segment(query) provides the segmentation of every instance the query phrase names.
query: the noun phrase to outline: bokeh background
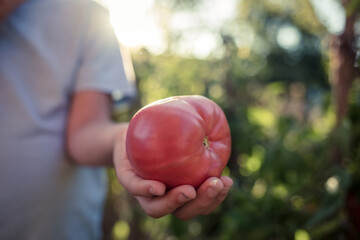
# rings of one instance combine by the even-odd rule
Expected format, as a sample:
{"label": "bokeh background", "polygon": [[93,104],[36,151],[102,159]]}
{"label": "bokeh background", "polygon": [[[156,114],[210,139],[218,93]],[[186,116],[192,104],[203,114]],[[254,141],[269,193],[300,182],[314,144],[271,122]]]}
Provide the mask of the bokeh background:
{"label": "bokeh background", "polygon": [[358,66],[360,22],[358,16],[360,0],[146,0],[106,0],[110,11],[112,24],[124,49],[129,78],[134,80],[138,89],[138,95],[131,105],[120,100],[116,106],[114,116],[118,121],[128,121],[137,109],[153,101],[174,95],[199,94],[212,99],[220,105],[226,114],[232,133],[232,154],[224,174],[232,176],[235,183],[227,199],[214,213],[187,221],[180,221],[170,215],[159,219],[148,218],[116,180],[113,170],[109,169],[110,189],[104,219],[104,239],[174,240],[193,239],[220,240],[245,239],[249,240],[276,239],[308,240],[313,239],[360,239],[360,87]]}

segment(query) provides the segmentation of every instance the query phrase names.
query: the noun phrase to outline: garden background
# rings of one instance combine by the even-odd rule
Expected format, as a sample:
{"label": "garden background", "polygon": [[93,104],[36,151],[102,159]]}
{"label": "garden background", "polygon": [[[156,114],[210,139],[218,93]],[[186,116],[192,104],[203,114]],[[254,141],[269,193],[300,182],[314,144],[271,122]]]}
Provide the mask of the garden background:
{"label": "garden background", "polygon": [[[174,95],[199,94],[212,99],[221,106],[227,117],[232,132],[232,154],[224,174],[233,177],[234,185],[227,199],[214,213],[187,221],[181,221],[170,215],[159,219],[148,218],[117,181],[113,170],[109,169],[109,194],[104,219],[104,239],[178,240],[287,239],[303,240],[314,239],[360,239],[360,87],[358,66],[360,22],[357,14],[360,9],[360,0],[331,1],[321,0],[235,0],[234,15],[220,22],[214,21],[216,12],[204,12],[204,6],[217,3],[219,8],[226,7],[227,1],[201,0],[154,0],[152,9],[161,28],[164,43],[157,52],[144,46],[130,49],[138,95],[131,105],[118,102],[113,116],[119,121],[128,121],[139,108],[153,101]],[[330,2],[338,18],[330,18],[326,14]],[[213,49],[209,52],[201,51],[203,45],[211,45]],[[187,18],[187,24],[175,24]]]}

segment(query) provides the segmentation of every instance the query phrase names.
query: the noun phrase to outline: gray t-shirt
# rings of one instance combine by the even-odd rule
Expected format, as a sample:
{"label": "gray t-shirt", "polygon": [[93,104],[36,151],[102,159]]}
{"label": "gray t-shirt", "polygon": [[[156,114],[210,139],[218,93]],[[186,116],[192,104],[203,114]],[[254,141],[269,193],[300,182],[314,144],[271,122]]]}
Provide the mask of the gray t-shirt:
{"label": "gray t-shirt", "polygon": [[67,160],[64,149],[64,134],[71,95],[77,91],[94,90],[110,93],[114,90],[121,90],[125,96],[133,94],[133,86],[127,82],[123,68],[118,44],[111,27],[107,11],[95,2],[88,0],[28,0],[4,23],[0,25],[0,239],[66,240],[99,239],[101,235],[102,210],[107,190],[106,176],[103,168],[79,167]]}

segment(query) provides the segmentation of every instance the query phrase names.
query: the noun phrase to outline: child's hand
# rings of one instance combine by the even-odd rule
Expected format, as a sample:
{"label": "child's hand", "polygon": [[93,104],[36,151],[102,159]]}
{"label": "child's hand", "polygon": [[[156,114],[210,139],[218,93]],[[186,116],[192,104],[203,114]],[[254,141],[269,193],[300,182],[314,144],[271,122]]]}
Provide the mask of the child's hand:
{"label": "child's hand", "polygon": [[218,178],[212,177],[205,181],[196,191],[195,188],[189,185],[181,185],[166,192],[165,184],[152,180],[146,180],[139,177],[135,172],[128,160],[125,147],[125,137],[123,137],[115,144],[114,159],[114,164],[119,182],[124,186],[126,190],[136,198],[143,209],[150,217],[158,218],[172,213],[177,217],[184,220],[193,218],[199,215],[209,214],[216,209],[226,197],[233,182],[230,177],[222,177]]}

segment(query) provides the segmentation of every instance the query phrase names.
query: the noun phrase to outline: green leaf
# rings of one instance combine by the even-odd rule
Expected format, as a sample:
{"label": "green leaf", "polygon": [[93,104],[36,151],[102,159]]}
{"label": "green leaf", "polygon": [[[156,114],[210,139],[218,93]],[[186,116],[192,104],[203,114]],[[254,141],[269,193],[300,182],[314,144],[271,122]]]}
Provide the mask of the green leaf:
{"label": "green leaf", "polygon": [[353,0],[351,1],[347,4],[346,9],[347,16],[351,16],[352,15],[358,10],[360,10],[360,0]]}

